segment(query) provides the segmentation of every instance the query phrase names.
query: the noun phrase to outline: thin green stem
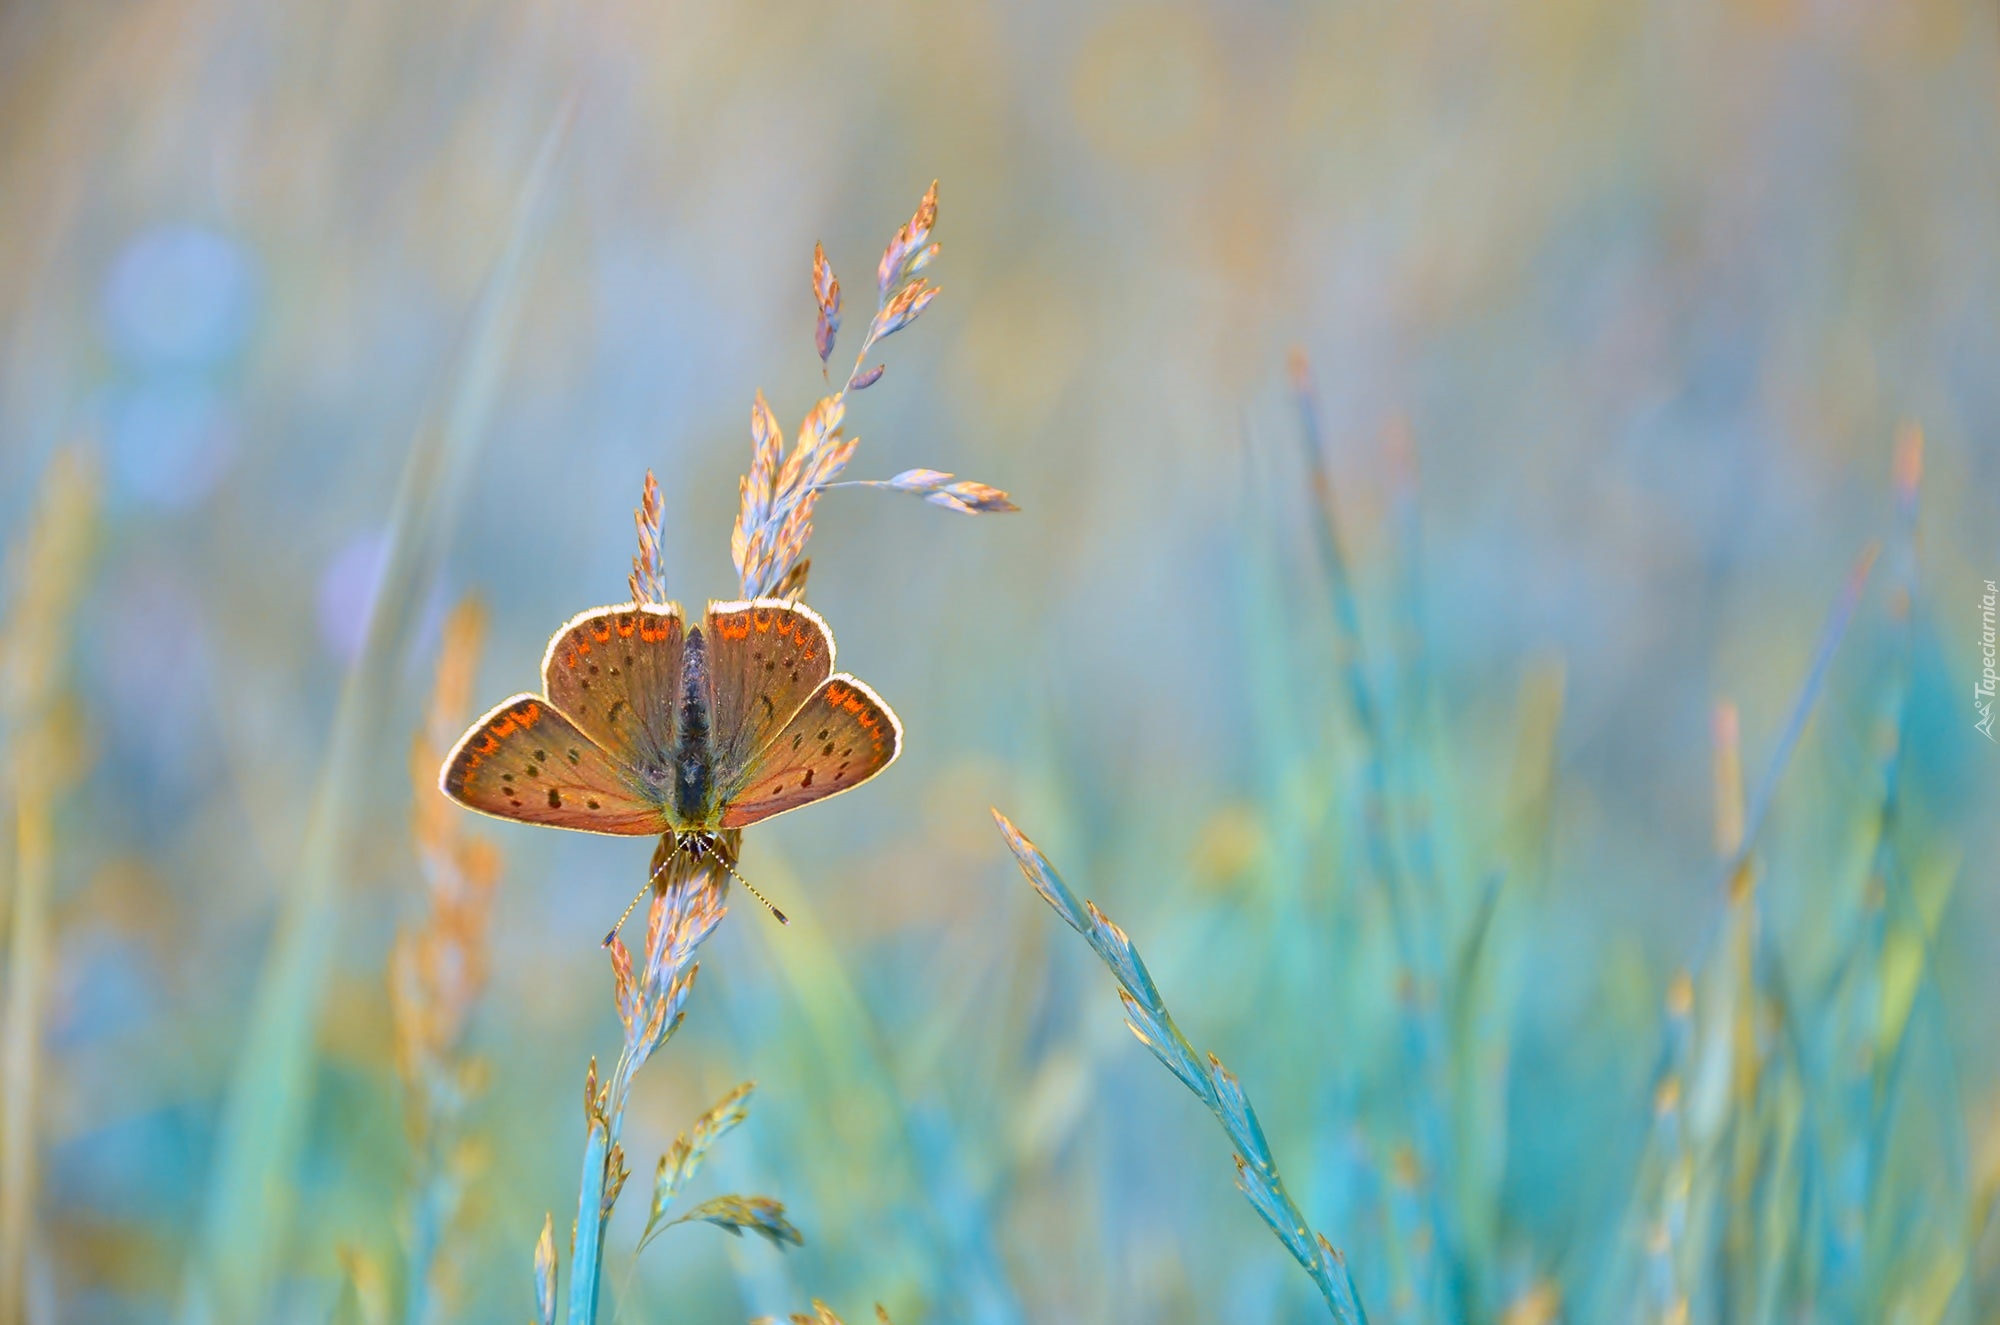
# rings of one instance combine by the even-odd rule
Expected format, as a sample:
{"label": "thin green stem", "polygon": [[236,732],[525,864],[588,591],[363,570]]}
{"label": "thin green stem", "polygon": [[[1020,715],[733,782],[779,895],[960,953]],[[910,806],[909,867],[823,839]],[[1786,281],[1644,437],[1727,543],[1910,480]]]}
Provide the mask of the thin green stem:
{"label": "thin green stem", "polygon": [[996,809],[993,816],[1023,873],[1047,903],[1086,940],[1118,981],[1129,1028],[1179,1080],[1211,1110],[1234,1145],[1239,1189],[1320,1289],[1336,1325],[1366,1325],[1366,1317],[1343,1257],[1324,1236],[1312,1230],[1284,1186],[1255,1112],[1237,1080],[1213,1054],[1200,1056],[1175,1023],[1140,956],[1127,935],[1092,903],[1079,901],[1035,845]]}

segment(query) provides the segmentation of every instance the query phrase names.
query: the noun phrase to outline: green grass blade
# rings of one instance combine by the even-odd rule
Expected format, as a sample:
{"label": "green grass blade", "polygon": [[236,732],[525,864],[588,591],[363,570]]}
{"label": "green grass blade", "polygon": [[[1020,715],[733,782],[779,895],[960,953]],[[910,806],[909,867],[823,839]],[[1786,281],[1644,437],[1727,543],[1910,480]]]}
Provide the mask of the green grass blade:
{"label": "green grass blade", "polygon": [[292,1186],[309,1106],[316,1031],[339,919],[341,875],[360,788],[378,748],[378,723],[389,707],[396,671],[439,560],[490,413],[519,307],[523,277],[570,114],[566,107],[546,136],[516,204],[509,240],[481,295],[443,419],[420,430],[408,457],[391,522],[391,549],[360,657],[345,682],[300,859],[260,981],[224,1107],[200,1243],[182,1293],[181,1319],[189,1324],[261,1319],[290,1232]]}

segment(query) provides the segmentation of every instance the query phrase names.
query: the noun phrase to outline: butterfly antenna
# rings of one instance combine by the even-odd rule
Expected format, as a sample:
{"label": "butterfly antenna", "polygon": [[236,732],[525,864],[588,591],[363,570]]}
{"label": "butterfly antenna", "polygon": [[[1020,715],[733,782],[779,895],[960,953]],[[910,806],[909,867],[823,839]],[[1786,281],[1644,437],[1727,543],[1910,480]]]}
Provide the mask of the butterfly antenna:
{"label": "butterfly antenna", "polygon": [[718,851],[714,853],[714,859],[760,903],[764,906],[781,925],[789,926],[789,920],[785,913],[774,905],[752,884]]}
{"label": "butterfly antenna", "polygon": [[659,866],[655,868],[621,915],[611,931],[606,936],[601,946],[608,949],[624,924],[639,903],[653,887],[656,880],[668,867],[681,851],[685,838],[677,836],[675,846]]}

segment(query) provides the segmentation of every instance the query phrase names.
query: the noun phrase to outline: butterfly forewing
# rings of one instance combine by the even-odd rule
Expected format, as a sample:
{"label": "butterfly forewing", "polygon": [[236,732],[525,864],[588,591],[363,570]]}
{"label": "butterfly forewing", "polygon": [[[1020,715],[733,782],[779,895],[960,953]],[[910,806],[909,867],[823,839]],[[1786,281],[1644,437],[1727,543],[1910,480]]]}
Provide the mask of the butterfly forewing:
{"label": "butterfly forewing", "polygon": [[902,728],[894,714],[872,690],[851,676],[835,674],[822,684],[732,783],[722,783],[722,828],[738,828],[852,788],[887,767],[899,754]]}
{"label": "butterfly forewing", "polygon": [[439,784],[448,796],[474,810],[518,821],[615,835],[653,835],[667,827],[663,813],[621,764],[541,696],[519,695],[502,703],[472,726],[446,760]]}
{"label": "butterfly forewing", "polygon": [[834,642],[825,621],[807,608],[775,599],[758,600],[710,604],[704,623],[713,695],[711,730],[716,785],[725,789],[738,784],[749,764],[833,672]]}
{"label": "butterfly forewing", "polygon": [[543,684],[549,701],[615,759],[658,784],[665,779],[675,745],[676,699],[680,688],[685,640],[678,607],[626,604],[592,610],[575,617],[552,638],[543,662]]}

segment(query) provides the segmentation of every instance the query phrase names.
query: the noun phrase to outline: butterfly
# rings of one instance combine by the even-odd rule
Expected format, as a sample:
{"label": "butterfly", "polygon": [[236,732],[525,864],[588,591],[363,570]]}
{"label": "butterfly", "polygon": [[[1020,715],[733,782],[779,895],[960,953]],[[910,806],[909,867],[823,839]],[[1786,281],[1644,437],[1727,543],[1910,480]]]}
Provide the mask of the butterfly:
{"label": "butterfly", "polygon": [[699,625],[684,625],[678,606],[629,603],[586,610],[553,635],[542,662],[543,693],[509,697],[471,725],[441,766],[440,787],[449,798],[473,810],[510,820],[613,835],[693,835],[702,841],[849,790],[884,770],[900,753],[903,729],[894,712],[861,680],[834,671],[833,632],[818,614],[791,601],[763,598],[710,604]]}

